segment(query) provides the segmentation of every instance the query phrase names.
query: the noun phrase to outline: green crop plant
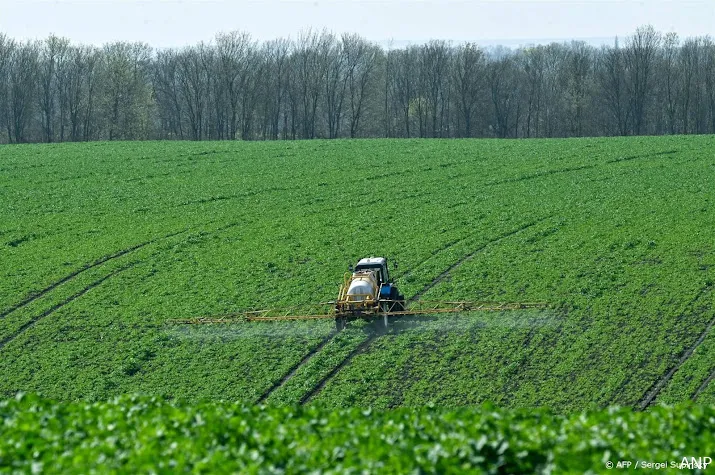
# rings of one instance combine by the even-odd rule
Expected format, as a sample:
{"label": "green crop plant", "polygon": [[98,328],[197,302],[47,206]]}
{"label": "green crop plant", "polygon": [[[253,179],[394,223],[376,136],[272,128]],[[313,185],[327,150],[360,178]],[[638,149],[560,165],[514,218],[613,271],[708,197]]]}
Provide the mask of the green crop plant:
{"label": "green crop plant", "polygon": [[[715,407],[697,406],[660,407],[641,413],[619,408],[578,412],[565,417],[545,410],[507,410],[488,405],[448,409],[431,407],[382,411],[356,409],[330,410],[314,407],[244,405],[224,402],[170,403],[154,397],[124,396],[105,402],[60,402],[22,394],[13,399],[0,401],[0,471],[69,473],[106,472],[179,472],[304,473],[318,470],[327,473],[603,473],[625,461],[665,463],[668,470],[675,471],[693,457],[706,464],[715,449]],[[696,473],[707,473],[707,465],[692,469]]]}

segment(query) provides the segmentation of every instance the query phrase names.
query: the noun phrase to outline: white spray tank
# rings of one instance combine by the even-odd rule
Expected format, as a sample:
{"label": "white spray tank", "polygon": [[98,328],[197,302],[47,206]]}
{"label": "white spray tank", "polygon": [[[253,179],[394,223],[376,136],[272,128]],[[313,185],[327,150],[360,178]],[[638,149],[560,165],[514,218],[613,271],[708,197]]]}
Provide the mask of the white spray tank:
{"label": "white spray tank", "polygon": [[355,302],[360,302],[368,298],[372,300],[377,300],[379,287],[378,286],[378,281],[374,271],[368,270],[354,272],[347,292],[348,301]]}

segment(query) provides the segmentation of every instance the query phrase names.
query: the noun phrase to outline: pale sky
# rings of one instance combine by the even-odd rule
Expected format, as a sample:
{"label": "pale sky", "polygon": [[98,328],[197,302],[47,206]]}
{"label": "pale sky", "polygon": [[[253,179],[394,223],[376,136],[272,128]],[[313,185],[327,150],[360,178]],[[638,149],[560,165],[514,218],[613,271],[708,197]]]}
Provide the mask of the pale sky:
{"label": "pale sky", "polygon": [[607,41],[630,34],[640,25],[650,24],[662,32],[676,32],[682,37],[705,35],[715,36],[715,0],[552,0],[460,1],[442,0],[420,1],[327,1],[269,0],[265,1],[171,0],[53,0],[0,0],[0,31],[16,39],[44,38],[51,33],[67,37],[75,43],[100,44],[114,40],[143,41],[155,47],[176,47],[212,40],[217,32],[237,30],[249,32],[256,40],[269,40],[281,37],[296,37],[299,31],[310,27],[318,29],[326,28],[336,33],[355,32],[370,40],[385,44],[392,38],[398,45],[406,42],[420,43],[433,39],[511,45],[552,40],[586,39],[592,42]]}

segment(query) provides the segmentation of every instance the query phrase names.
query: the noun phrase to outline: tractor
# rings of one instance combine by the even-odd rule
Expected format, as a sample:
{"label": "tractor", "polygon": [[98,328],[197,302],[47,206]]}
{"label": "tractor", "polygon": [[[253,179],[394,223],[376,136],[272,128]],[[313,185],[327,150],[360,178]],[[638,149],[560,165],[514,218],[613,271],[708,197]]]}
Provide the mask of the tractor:
{"label": "tractor", "polygon": [[387,261],[385,257],[368,257],[358,261],[357,265],[346,274],[335,304],[335,321],[337,331],[342,330],[348,322],[358,319],[369,320],[375,319],[379,326],[387,328],[390,315],[398,315],[405,310],[405,299],[394,282],[390,279]]}

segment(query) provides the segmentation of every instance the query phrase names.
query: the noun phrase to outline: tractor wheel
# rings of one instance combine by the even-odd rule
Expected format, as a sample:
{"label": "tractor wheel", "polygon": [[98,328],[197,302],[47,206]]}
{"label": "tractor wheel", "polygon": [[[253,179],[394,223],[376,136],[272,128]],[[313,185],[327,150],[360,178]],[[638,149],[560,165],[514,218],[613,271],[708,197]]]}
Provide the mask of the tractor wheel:
{"label": "tractor wheel", "polygon": [[339,332],[343,330],[345,328],[346,324],[346,318],[344,317],[336,317],[335,320],[336,327],[336,331]]}

